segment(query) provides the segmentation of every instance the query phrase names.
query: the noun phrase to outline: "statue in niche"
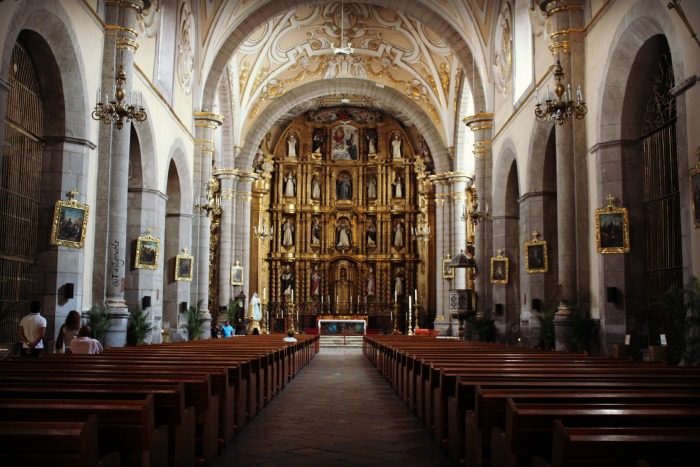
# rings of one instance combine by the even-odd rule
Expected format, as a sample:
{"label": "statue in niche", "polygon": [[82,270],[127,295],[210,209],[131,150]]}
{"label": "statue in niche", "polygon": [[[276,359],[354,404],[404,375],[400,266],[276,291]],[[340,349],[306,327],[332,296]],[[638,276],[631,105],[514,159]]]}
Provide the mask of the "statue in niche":
{"label": "statue in niche", "polygon": [[395,277],[394,282],[394,286],[395,296],[403,296],[403,279],[400,275],[402,271],[398,270]]}
{"label": "statue in niche", "polygon": [[375,294],[375,279],[374,268],[370,267],[368,271],[367,286],[367,296],[374,296]]}
{"label": "statue in niche", "polygon": [[394,197],[397,198],[403,198],[403,191],[404,191],[403,187],[402,178],[400,174],[396,173],[395,178],[393,183],[394,187]]}
{"label": "statue in niche", "polygon": [[369,134],[367,135],[368,147],[368,154],[376,154],[376,138],[374,134]]}
{"label": "statue in niche", "polygon": [[336,242],[337,248],[342,249],[351,248],[351,233],[350,226],[346,223],[342,223],[337,225],[336,230]]}
{"label": "statue in niche", "polygon": [[292,158],[296,158],[297,156],[297,139],[295,135],[293,134],[289,134],[286,141],[287,145],[287,157]]}
{"label": "statue in niche", "polygon": [[288,248],[294,246],[294,226],[288,217],[282,225],[282,245]]}
{"label": "statue in niche", "polygon": [[377,234],[377,229],[374,220],[371,220],[367,228],[367,233],[366,242],[368,247],[374,247],[376,246]]}
{"label": "statue in niche", "polygon": [[312,222],[311,229],[311,244],[314,245],[320,245],[321,233],[321,228],[319,223],[319,219],[316,217],[314,217]]}
{"label": "statue in niche", "polygon": [[397,249],[403,248],[404,244],[404,227],[402,222],[397,222],[394,227],[393,232],[393,246]]}
{"label": "statue in niche", "polygon": [[284,270],[281,276],[281,281],[282,291],[283,295],[291,295],[294,288],[294,280],[293,275],[290,269],[289,265],[286,265]]}
{"label": "statue in niche", "polygon": [[315,200],[320,200],[321,196],[321,185],[318,177],[315,173],[312,178],[311,185],[311,198]]}
{"label": "statue in niche", "polygon": [[324,138],[322,129],[316,129],[313,134],[312,143],[312,154],[318,155],[322,154],[323,148]]}
{"label": "statue in niche", "polygon": [[254,172],[259,173],[263,171],[264,158],[264,154],[262,148],[258,148],[255,155],[253,163]]}
{"label": "statue in niche", "polygon": [[402,143],[400,135],[398,133],[394,133],[391,142],[391,154],[393,159],[402,159]]}
{"label": "statue in niche", "polygon": [[367,195],[368,199],[376,199],[377,197],[377,181],[375,176],[374,175],[370,175],[367,180]]}
{"label": "statue in niche", "polygon": [[318,271],[318,267],[316,264],[313,271],[311,275],[310,286],[310,294],[313,296],[320,296],[320,291],[321,277]]}
{"label": "statue in niche", "polygon": [[294,175],[291,171],[287,171],[284,177],[284,197],[296,197],[296,179]]}
{"label": "statue in niche", "polygon": [[339,200],[351,200],[352,196],[352,185],[351,180],[349,175],[344,173],[340,175],[336,183],[336,198]]}

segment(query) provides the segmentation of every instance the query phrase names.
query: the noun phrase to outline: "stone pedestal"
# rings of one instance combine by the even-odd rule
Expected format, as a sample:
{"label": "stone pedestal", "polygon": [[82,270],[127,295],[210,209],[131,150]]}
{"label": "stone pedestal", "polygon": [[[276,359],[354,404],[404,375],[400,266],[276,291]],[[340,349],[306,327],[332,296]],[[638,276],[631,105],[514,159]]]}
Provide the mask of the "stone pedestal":
{"label": "stone pedestal", "polygon": [[108,311],[109,315],[109,327],[105,337],[105,347],[126,347],[128,320],[130,315],[126,306],[120,307],[114,307],[110,306]]}

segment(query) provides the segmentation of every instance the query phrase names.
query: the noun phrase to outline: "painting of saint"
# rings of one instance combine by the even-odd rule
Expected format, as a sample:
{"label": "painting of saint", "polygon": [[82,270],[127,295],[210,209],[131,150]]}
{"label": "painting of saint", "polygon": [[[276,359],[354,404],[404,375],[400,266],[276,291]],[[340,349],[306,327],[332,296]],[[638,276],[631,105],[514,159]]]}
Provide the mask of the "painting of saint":
{"label": "painting of saint", "polygon": [[333,160],[357,160],[358,156],[358,142],[359,134],[358,129],[350,125],[340,125],[332,130],[332,141],[331,156]]}
{"label": "painting of saint", "polygon": [[349,174],[343,172],[339,177],[336,183],[336,198],[339,200],[352,200],[352,184],[351,179]]}

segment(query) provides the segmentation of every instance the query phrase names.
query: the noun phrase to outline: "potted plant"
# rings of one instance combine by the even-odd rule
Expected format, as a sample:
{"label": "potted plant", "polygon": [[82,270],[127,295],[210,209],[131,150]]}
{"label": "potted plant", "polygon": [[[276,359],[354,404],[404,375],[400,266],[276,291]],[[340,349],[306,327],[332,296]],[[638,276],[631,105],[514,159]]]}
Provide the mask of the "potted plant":
{"label": "potted plant", "polygon": [[204,320],[201,318],[200,307],[201,302],[196,305],[198,306],[191,305],[187,310],[185,314],[187,335],[188,335],[188,340],[198,340],[202,333]]}
{"label": "potted plant", "polygon": [[102,304],[93,304],[90,310],[86,313],[89,321],[88,322],[94,338],[98,340],[104,345],[105,338],[110,325],[109,322],[109,314],[106,307]]}
{"label": "potted plant", "polygon": [[140,307],[138,307],[130,313],[129,320],[129,334],[131,338],[130,340],[137,345],[141,345],[144,344],[146,338],[152,330],[153,326],[148,312],[144,312]]}

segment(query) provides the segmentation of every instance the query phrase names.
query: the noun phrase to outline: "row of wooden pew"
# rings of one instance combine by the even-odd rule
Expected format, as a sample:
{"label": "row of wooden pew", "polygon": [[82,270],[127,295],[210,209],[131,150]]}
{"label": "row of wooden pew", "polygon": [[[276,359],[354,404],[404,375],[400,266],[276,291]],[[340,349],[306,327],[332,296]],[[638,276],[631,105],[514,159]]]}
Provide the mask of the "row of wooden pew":
{"label": "row of wooden pew", "polygon": [[653,466],[700,465],[700,368],[667,367],[661,364],[625,361],[574,353],[554,352],[484,343],[399,336],[366,336],[364,343],[364,352],[445,450],[454,465],[507,467],[537,465],[546,466]]}
{"label": "row of wooden pew", "polygon": [[46,355],[36,358],[18,358],[0,361],[0,465],[102,466],[187,467],[209,464],[244,425],[251,419],[313,358],[318,349],[318,336],[301,336],[296,344],[283,342],[279,334],[109,349],[100,355]]}

